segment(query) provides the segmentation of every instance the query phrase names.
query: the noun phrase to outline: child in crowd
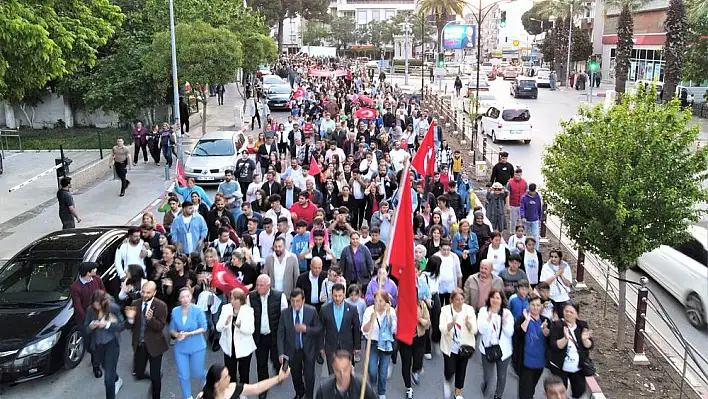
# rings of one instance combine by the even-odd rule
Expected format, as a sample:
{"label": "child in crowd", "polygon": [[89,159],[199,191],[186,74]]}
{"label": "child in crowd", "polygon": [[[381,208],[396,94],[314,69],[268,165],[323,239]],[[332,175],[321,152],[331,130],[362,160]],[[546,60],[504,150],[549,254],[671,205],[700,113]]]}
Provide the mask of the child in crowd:
{"label": "child in crowd", "polygon": [[529,311],[529,294],[530,286],[528,280],[523,279],[518,282],[517,290],[516,293],[511,296],[509,300],[508,307],[512,314],[514,319],[515,320],[523,314],[523,310]]}
{"label": "child in crowd", "polygon": [[455,150],[453,154],[452,163],[452,170],[454,181],[457,181],[459,177],[463,170],[464,161],[463,160],[461,156],[461,152],[459,150]]}
{"label": "child in crowd", "polygon": [[519,225],[515,227],[515,234],[509,237],[507,245],[511,255],[518,254],[525,249],[525,229],[523,225]]}
{"label": "child in crowd", "polygon": [[[360,323],[362,323],[363,317],[365,311],[367,306],[365,300],[361,296],[361,291],[360,287],[356,284],[351,284],[348,288],[347,293],[347,297],[345,301],[355,307],[356,307]],[[355,354],[354,359],[355,362],[360,362],[361,360],[360,356]]]}
{"label": "child in crowd", "polygon": [[550,298],[550,287],[548,283],[541,281],[536,285],[535,292],[541,299],[543,308],[541,315],[549,319],[555,321],[559,319],[554,312],[554,307],[552,302]]}
{"label": "child in crowd", "polygon": [[320,302],[324,304],[330,303],[333,301],[332,296],[332,288],[336,283],[340,283],[346,286],[346,281],[342,275],[341,270],[338,266],[331,266],[328,271],[327,278],[323,283],[320,293]]}
{"label": "child in crowd", "polygon": [[370,240],[371,242],[371,237],[369,228],[368,224],[363,224],[360,228],[360,244],[362,245],[366,245]]}

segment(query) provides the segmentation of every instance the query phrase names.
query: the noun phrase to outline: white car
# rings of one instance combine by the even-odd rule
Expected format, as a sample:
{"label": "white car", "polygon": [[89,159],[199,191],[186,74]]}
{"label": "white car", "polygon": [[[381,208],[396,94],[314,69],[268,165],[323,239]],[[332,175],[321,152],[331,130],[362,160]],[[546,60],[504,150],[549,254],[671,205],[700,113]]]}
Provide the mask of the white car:
{"label": "white car", "polygon": [[264,93],[268,93],[271,87],[276,86],[281,86],[287,84],[283,79],[276,75],[264,75],[262,80]]}
{"label": "white car", "polygon": [[[497,99],[492,93],[486,92],[481,91],[479,95],[479,111],[484,112],[497,103]],[[474,103],[472,103],[472,98],[474,98],[475,94],[473,91],[469,96],[466,96],[463,102],[463,112],[469,114],[474,108]]]}
{"label": "white car", "polygon": [[697,328],[705,327],[707,321],[708,297],[708,229],[692,225],[689,229],[690,237],[685,243],[672,246],[662,245],[658,248],[641,256],[638,260],[638,266],[647,274],[680,302],[684,307],[686,316],[691,325]]}
{"label": "white car", "polygon": [[536,83],[537,87],[541,87],[542,86],[546,87],[550,87],[550,69],[546,68],[541,68],[536,71]]}
{"label": "white car", "polygon": [[189,156],[185,162],[184,167],[185,178],[194,178],[196,183],[201,185],[216,184],[224,181],[225,170],[233,170],[238,158],[236,143],[238,133],[231,131],[215,131],[207,134],[200,138],[192,151],[185,151],[185,154]]}
{"label": "white car", "polygon": [[525,144],[529,144],[533,135],[533,127],[531,121],[531,114],[529,108],[521,104],[510,104],[501,106],[497,105],[488,108],[486,112],[482,115],[482,133],[490,135],[494,143],[504,140],[513,141],[523,140]]}

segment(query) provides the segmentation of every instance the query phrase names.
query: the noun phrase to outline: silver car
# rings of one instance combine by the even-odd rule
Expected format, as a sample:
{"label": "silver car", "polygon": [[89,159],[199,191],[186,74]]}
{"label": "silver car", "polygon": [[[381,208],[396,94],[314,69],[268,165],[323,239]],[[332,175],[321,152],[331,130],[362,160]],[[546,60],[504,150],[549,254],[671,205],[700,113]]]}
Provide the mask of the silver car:
{"label": "silver car", "polygon": [[194,178],[196,183],[202,185],[217,184],[224,181],[225,170],[233,169],[238,158],[237,150],[235,142],[237,137],[238,132],[226,131],[215,131],[207,134],[200,139],[195,146],[192,151],[185,151],[185,154],[189,156],[185,162],[184,171],[187,178]]}
{"label": "silver car", "polygon": [[264,94],[269,92],[271,87],[275,86],[279,86],[287,84],[283,79],[276,75],[264,75],[262,81],[263,85],[262,86]]}

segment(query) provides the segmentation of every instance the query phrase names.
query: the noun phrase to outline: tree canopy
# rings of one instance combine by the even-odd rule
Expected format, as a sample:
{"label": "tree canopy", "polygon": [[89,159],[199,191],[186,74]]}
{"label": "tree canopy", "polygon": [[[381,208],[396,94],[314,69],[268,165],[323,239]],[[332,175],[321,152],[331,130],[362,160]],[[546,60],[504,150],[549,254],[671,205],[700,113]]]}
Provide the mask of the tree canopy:
{"label": "tree canopy", "polygon": [[522,14],[521,21],[526,32],[531,35],[537,35],[552,28],[552,24],[548,19],[547,11],[544,8],[543,3],[537,2],[527,11]]}
{"label": "tree canopy", "polygon": [[[543,156],[542,172],[546,181],[544,197],[552,212],[561,219],[569,237],[581,248],[611,262],[619,270],[621,279],[628,268],[634,266],[639,256],[663,244],[672,245],[686,236],[688,225],[699,220],[701,212],[696,205],[708,199],[708,190],[701,185],[708,176],[708,151],[704,148],[692,153],[693,144],[700,132],[697,126],[687,127],[691,116],[689,111],[681,111],[679,101],[675,99],[665,105],[656,104],[657,91],[653,88],[648,93],[641,89],[635,94],[622,96],[621,102],[605,112],[600,105],[590,110],[580,109],[580,122],[563,122],[561,130]],[[624,310],[620,308],[618,323],[624,323]],[[620,304],[624,305],[623,292],[620,286]]]}
{"label": "tree canopy", "polygon": [[97,49],[105,44],[120,24],[123,18],[120,8],[107,0],[88,0],[80,1],[56,0],[50,3],[41,3],[25,0],[3,0],[0,4],[0,98],[13,102],[20,101],[29,90],[44,88],[49,81],[71,73],[85,66],[93,66],[97,58]]}
{"label": "tree canopy", "polygon": [[708,62],[706,62],[706,54],[708,54],[708,14],[701,18],[697,19],[695,23],[689,24],[688,36],[684,64],[683,75],[684,79],[696,82],[701,82],[708,79]]}
{"label": "tree canopy", "polygon": [[299,16],[306,20],[321,19],[325,17],[330,3],[329,0],[253,0],[248,2],[250,6],[264,15],[267,23],[271,26],[277,25],[278,54],[282,53],[283,39],[283,21],[287,18]]}

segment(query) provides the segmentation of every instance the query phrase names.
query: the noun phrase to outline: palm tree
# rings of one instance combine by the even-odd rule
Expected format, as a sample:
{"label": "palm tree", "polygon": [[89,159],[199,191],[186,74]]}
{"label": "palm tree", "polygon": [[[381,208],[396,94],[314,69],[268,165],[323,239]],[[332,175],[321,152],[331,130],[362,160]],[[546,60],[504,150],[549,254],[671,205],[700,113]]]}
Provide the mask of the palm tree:
{"label": "palm tree", "polygon": [[707,15],[708,15],[708,0],[694,0],[689,3],[689,9],[688,13],[690,21],[693,23],[697,22],[699,19]]}
{"label": "palm tree", "polygon": [[572,18],[585,14],[589,7],[588,2],[583,0],[544,0],[534,5],[540,9],[540,17],[554,20],[554,25],[552,31],[552,41],[554,49],[554,65],[558,78],[558,82],[565,82],[567,78],[567,53],[573,49],[568,49],[568,37],[569,27]]}
{"label": "palm tree", "polygon": [[442,42],[443,28],[448,21],[447,17],[451,15],[461,15],[466,5],[466,0],[421,0],[419,4],[420,7],[418,13],[424,18],[432,14],[435,19],[435,23],[437,30],[437,45],[439,54],[443,52],[441,44]]}
{"label": "palm tree", "polygon": [[664,75],[663,101],[669,101],[675,94],[676,87],[681,80],[683,69],[684,53],[686,48],[688,28],[688,23],[685,6],[683,0],[670,0],[664,23],[666,31],[666,36],[664,50],[666,63]]}
{"label": "palm tree", "polygon": [[617,102],[621,102],[621,96],[625,91],[628,74],[629,70],[631,54],[633,47],[633,31],[634,25],[632,12],[649,0],[606,0],[606,7],[614,7],[621,10],[617,26],[617,33],[618,41],[616,50],[615,69],[615,91],[617,94]]}

